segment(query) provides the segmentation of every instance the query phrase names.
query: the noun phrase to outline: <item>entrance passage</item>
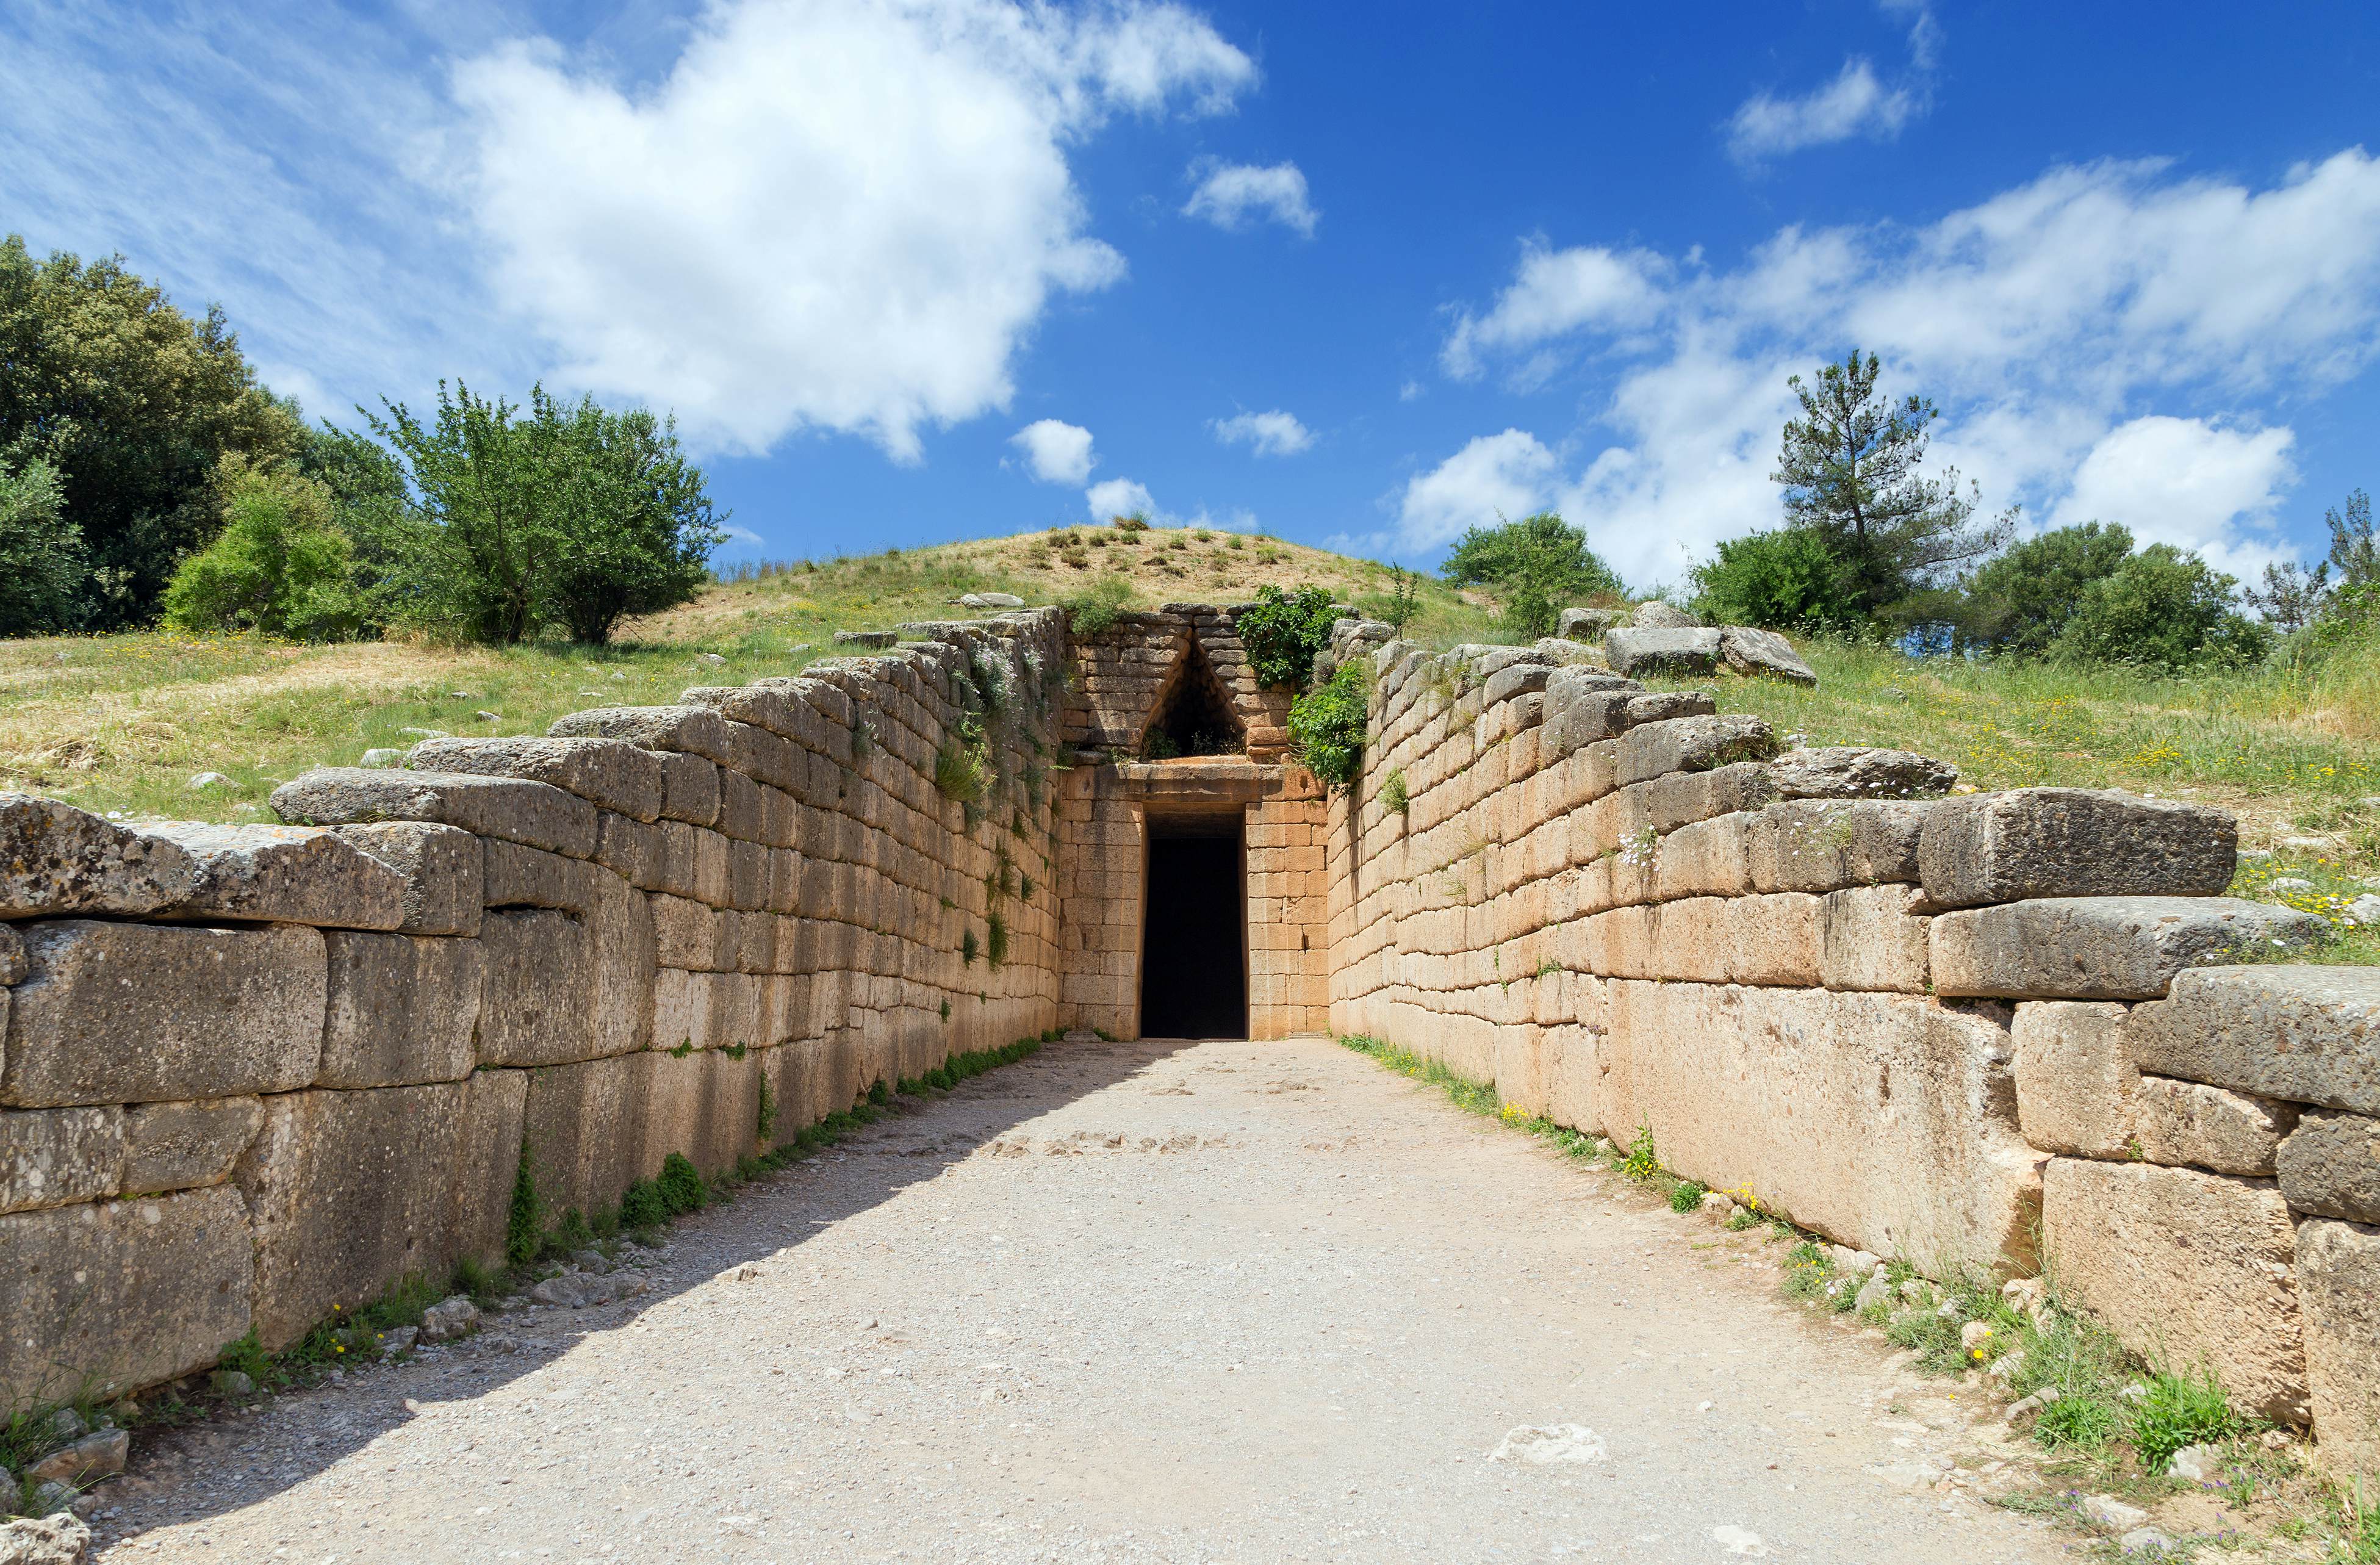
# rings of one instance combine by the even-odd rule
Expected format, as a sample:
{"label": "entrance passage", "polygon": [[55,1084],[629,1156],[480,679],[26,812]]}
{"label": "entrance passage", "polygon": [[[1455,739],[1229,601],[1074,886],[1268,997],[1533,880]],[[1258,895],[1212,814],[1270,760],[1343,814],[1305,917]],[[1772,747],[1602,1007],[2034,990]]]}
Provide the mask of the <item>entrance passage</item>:
{"label": "entrance passage", "polygon": [[1141,1032],[1146,1037],[1239,1038],[1247,1035],[1245,931],[1245,904],[1241,817],[1235,812],[1228,816],[1150,821],[1141,988]]}

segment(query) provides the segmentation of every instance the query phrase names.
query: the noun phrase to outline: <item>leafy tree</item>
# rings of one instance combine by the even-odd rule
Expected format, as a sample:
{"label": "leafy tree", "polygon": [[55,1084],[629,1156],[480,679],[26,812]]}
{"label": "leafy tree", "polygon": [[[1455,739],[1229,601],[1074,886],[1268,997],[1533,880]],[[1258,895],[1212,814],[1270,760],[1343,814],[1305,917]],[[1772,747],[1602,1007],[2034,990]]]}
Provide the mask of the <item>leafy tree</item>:
{"label": "leafy tree", "polygon": [[2216,571],[2198,556],[2160,542],[2126,557],[2109,574],[2087,584],[2079,594],[2074,611],[2051,644],[2052,653],[2084,660],[2131,662],[2168,671],[2205,662],[2234,666],[2261,659],[2269,646],[2267,632],[2233,610],[2235,578]]}
{"label": "leafy tree", "polygon": [[1985,523],[1975,522],[1981,490],[1972,483],[1962,495],[1956,468],[1936,480],[1920,475],[1937,409],[1928,399],[1912,395],[1896,404],[1876,390],[1879,360],[1853,350],[1842,364],[1823,366],[1813,386],[1797,375],[1788,381],[1803,412],[1784,426],[1778,469],[1770,478],[1782,486],[1789,524],[1816,532],[1843,566],[1850,600],[1864,616],[1886,617],[1949,568],[1986,555],[2013,530],[2014,510]]}
{"label": "leafy tree", "polygon": [[1746,625],[1802,632],[1847,631],[1857,628],[1864,620],[1852,595],[1848,573],[1823,537],[1813,528],[1786,528],[1719,542],[1715,558],[1694,568],[1696,613],[1708,623]]}
{"label": "leafy tree", "polygon": [[[476,396],[459,382],[451,394],[442,382],[437,413],[426,425],[402,405],[386,404],[387,417],[365,416],[401,469],[408,499],[390,525],[388,549],[395,563],[382,596],[391,614],[469,640],[512,644],[553,626],[582,641],[602,642],[621,617],[655,611],[692,599],[707,576],[707,558],[721,538],[701,476],[680,454],[673,425],[641,410],[613,414],[588,398],[567,405],[533,387],[529,407]],[[335,454],[362,509],[374,504],[386,477],[351,448]]]}
{"label": "leafy tree", "polygon": [[1330,629],[1338,615],[1330,592],[1322,587],[1302,587],[1293,595],[1285,595],[1279,587],[1268,584],[1258,588],[1257,602],[1240,611],[1235,626],[1260,685],[1305,689],[1311,676],[1314,655],[1329,643]]}
{"label": "leafy tree", "polygon": [[79,594],[87,574],[81,540],[62,510],[59,475],[46,463],[36,458],[14,468],[0,459],[0,636],[32,635],[74,627],[79,616]]}
{"label": "leafy tree", "polygon": [[82,588],[87,623],[101,629],[150,620],[180,557],[211,540],[222,520],[216,468],[227,455],[264,467],[295,452],[301,433],[286,411],[261,387],[218,308],[194,321],[115,257],[88,264],[63,251],[37,262],[19,236],[0,241],[0,457],[16,467],[38,458],[56,470],[62,514],[81,539],[91,569]]}
{"label": "leafy tree", "polygon": [[352,638],[367,626],[351,544],[334,520],[334,499],[327,485],[285,468],[263,472],[239,470],[227,486],[225,528],[206,549],[186,560],[166,588],[163,601],[166,624],[196,631],[251,630],[305,641]]}
{"label": "leafy tree", "polygon": [[2319,564],[2310,572],[2294,561],[2265,564],[2261,586],[2244,587],[2241,597],[2265,617],[2266,622],[2284,632],[2297,632],[2317,621],[2331,597],[2328,584],[2329,564]]}
{"label": "leafy tree", "polygon": [[1589,548],[1584,530],[1564,522],[1558,513],[1548,511],[1489,528],[1474,525],[1459,539],[1440,572],[1451,585],[1485,587],[1498,593],[1509,628],[1530,637],[1550,635],[1562,606],[1603,594],[1617,598],[1625,592],[1616,573]]}
{"label": "leafy tree", "polygon": [[1293,755],[1331,790],[1350,788],[1362,773],[1369,694],[1366,664],[1353,662],[1342,665],[1330,681],[1300,696],[1293,704],[1286,722]]}
{"label": "leafy tree", "polygon": [[2123,526],[2095,521],[2048,531],[2018,544],[1976,569],[1967,581],[1964,601],[1955,613],[1961,643],[2017,654],[2044,654],[2057,639],[2090,586],[2114,574],[2131,552],[2134,540]]}
{"label": "leafy tree", "polygon": [[2351,492],[2342,509],[2326,509],[2325,522],[2332,541],[2326,565],[2338,575],[2339,589],[2355,592],[2380,583],[2380,540],[2375,540],[2369,493],[2360,489]]}

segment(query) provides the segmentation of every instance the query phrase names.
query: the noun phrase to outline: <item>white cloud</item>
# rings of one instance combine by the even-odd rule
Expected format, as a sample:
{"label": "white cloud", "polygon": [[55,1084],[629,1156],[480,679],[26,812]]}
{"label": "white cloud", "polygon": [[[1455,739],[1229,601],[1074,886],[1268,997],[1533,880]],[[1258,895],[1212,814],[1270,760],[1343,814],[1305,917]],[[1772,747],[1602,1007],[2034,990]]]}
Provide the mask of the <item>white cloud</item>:
{"label": "white cloud", "polygon": [[2290,455],[2294,437],[2289,430],[2234,431],[2200,419],[2152,415],[2119,425],[2098,441],[2077,466],[2070,489],[2048,520],[2057,527],[2097,519],[2128,527],[2139,543],[2164,542],[2201,552],[2216,566],[2244,578],[2286,553],[2268,538],[2240,535],[2240,528],[2263,528],[2297,476]]}
{"label": "white cloud", "polygon": [[1243,228],[1254,218],[1268,217],[1310,238],[1320,215],[1310,205],[1306,180],[1293,162],[1267,166],[1203,162],[1193,165],[1190,174],[1200,181],[1182,212],[1232,232]]}
{"label": "white cloud", "polygon": [[1094,521],[1105,521],[1116,516],[1136,515],[1154,516],[1158,509],[1149,490],[1138,481],[1119,478],[1090,486],[1086,492],[1087,509]]}
{"label": "white cloud", "polygon": [[1028,425],[1011,437],[1011,443],[1022,452],[1036,480],[1075,487],[1085,484],[1096,461],[1090,431],[1055,419],[1042,419]]}
{"label": "white cloud", "polygon": [[[2289,428],[2267,405],[2276,394],[2314,396],[2370,364],[2380,346],[2380,161],[2353,148],[2260,189],[2216,178],[2178,179],[2155,162],[2065,167],[1924,227],[1784,228],[1730,271],[1679,265],[1660,274],[1649,327],[1629,321],[1577,326],[1558,311],[1512,315],[1493,343],[1464,315],[1465,348],[1491,369],[1602,353],[1621,360],[1596,419],[1612,438],[1566,437],[1558,473],[1533,458],[1523,466],[1532,503],[1557,503],[1633,580],[1673,580],[1718,540],[1776,523],[1779,503],[1768,477],[1791,400],[1784,380],[1854,346],[1882,356],[1888,387],[1933,395],[1945,410],[1935,454],[1981,480],[1990,507],[2022,500],[2034,518],[2079,518],[2082,503],[2154,539],[2190,542],[2231,570],[2274,550],[2261,525],[2290,480]],[[1415,550],[1445,540],[1447,511],[1417,479],[1401,509],[1401,542]],[[1532,434],[1508,429],[1500,450],[1551,453]],[[1439,472],[1478,467],[1476,440]]]}
{"label": "white cloud", "polygon": [[1408,481],[1400,504],[1400,540],[1410,547],[1427,551],[1450,543],[1468,527],[1517,519],[1540,508],[1559,482],[1559,463],[1554,454],[1531,435],[1513,428],[1497,435],[1477,437],[1435,468]]}
{"label": "white cloud", "polygon": [[1749,164],[1807,148],[1866,136],[1877,140],[1891,140],[1922,109],[1921,100],[1907,88],[1887,89],[1866,59],[1853,55],[1832,82],[1806,95],[1779,97],[1764,91],[1744,101],[1727,123],[1728,151],[1738,162]]}
{"label": "white cloud", "polygon": [[[1554,251],[1541,237],[1524,240],[1516,274],[1484,317],[1460,311],[1440,355],[1446,371],[1463,380],[1477,376],[1481,353],[1537,346],[1585,329],[1615,331],[1648,325],[1663,307],[1663,283],[1670,268],[1665,259],[1645,250],[1616,251],[1593,246]],[[1530,359],[1517,377],[1525,383],[1541,380],[1549,363]]]}
{"label": "white cloud", "polygon": [[1314,443],[1314,436],[1294,416],[1285,411],[1277,409],[1257,413],[1243,413],[1228,419],[1210,420],[1210,426],[1220,442],[1226,444],[1247,443],[1257,455],[1286,456],[1305,451]]}

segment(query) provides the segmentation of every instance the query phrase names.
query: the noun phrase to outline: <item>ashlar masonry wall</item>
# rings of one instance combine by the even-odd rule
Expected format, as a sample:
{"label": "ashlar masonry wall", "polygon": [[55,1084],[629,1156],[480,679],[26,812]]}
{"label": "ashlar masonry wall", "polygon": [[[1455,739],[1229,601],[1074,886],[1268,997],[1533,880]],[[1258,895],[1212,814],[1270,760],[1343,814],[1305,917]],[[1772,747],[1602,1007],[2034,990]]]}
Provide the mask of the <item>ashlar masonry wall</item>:
{"label": "ashlar masonry wall", "polygon": [[1661,1162],[1683,1176],[1746,1195],[1832,1238],[1931,1271],[2051,1272],[2062,1292],[2144,1353],[2208,1365],[2244,1408],[2315,1428],[2329,1457],[2358,1471],[2380,1468],[2380,972],[2238,963],[2242,954],[2286,952],[2313,933],[2304,915],[2219,896],[2234,871],[2235,826],[2225,812],[2119,794],[2053,788],[1947,797],[1952,769],[1902,751],[1787,751],[1758,717],[1717,714],[1708,693],[1654,692],[1539,649],[1459,649],[1441,657],[1393,641],[1378,650],[1366,770],[1355,791],[1332,800],[1328,832],[1331,1026],[1391,1039],[1486,1080],[1523,1110],[1625,1142],[1649,1129]]}
{"label": "ashlar masonry wall", "polygon": [[426,740],[399,770],[317,770],[275,792],[283,825],[123,827],[42,798],[0,797],[0,1404],[142,1387],[201,1368],[249,1330],[272,1350],[407,1275],[500,1255],[523,1146],[548,1207],[600,1212],[674,1151],[717,1173],[886,1082],[1058,1023],[1056,753],[1069,648],[1057,613],[915,628],[926,640],[737,687],[689,689],[680,706],[577,712],[538,737]]}

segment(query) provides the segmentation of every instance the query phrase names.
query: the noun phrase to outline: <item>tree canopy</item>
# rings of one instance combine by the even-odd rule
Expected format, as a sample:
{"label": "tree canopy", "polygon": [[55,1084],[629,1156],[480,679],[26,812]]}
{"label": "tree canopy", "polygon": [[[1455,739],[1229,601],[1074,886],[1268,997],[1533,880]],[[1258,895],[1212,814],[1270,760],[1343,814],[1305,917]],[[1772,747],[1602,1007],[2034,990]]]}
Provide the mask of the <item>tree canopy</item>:
{"label": "tree canopy", "polygon": [[1584,530],[1564,521],[1558,513],[1546,511],[1492,528],[1474,525],[1457,541],[1440,572],[1451,585],[1485,587],[1496,593],[1514,631],[1535,637],[1551,633],[1562,607],[1599,596],[1619,597],[1625,592],[1619,577],[1589,546]]}

